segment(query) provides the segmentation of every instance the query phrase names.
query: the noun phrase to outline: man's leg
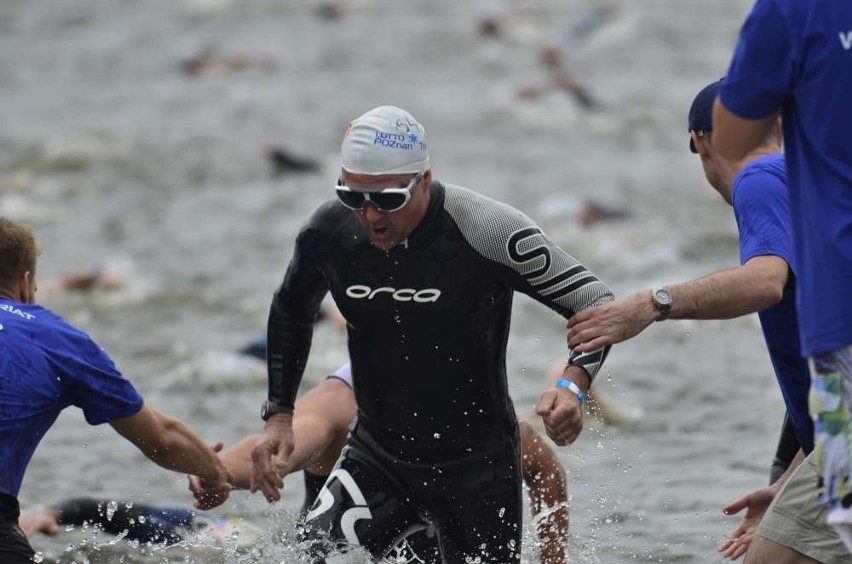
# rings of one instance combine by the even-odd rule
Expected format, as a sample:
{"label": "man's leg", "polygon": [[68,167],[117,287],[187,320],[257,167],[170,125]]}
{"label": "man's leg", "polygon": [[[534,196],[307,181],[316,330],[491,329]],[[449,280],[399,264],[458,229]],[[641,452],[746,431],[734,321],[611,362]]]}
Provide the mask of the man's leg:
{"label": "man's leg", "polygon": [[788,547],[757,535],[756,535],[752,541],[743,564],[823,564],[822,561],[816,560],[802,554]]}
{"label": "man's leg", "polygon": [[514,448],[491,454],[468,466],[464,474],[456,478],[450,476],[444,484],[447,490],[436,487],[435,496],[443,498],[433,504],[437,523],[439,543],[444,563],[476,561],[509,564],[521,561],[522,509],[519,445]]}
{"label": "man's leg", "polygon": [[837,564],[852,562],[851,558],[834,530],[826,521],[828,506],[817,499],[816,486],[818,473],[812,452],[797,468],[778,493],[761,521],[744,561],[749,564],[780,564],[815,563]]}
{"label": "man's leg", "polygon": [[353,546],[363,547],[375,558],[383,557],[403,538],[410,532],[425,525],[393,478],[384,471],[373,458],[354,441],[345,447],[338,466],[333,470],[304,519],[300,541],[309,543],[308,551],[317,558],[334,551],[345,552]]}

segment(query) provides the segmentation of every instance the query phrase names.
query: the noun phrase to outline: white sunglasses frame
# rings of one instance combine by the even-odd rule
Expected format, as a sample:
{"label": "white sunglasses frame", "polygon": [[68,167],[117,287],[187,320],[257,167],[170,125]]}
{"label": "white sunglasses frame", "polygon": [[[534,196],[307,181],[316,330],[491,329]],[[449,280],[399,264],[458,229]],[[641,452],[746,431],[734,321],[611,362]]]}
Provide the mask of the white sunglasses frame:
{"label": "white sunglasses frame", "polygon": [[[342,179],[339,179],[335,189],[336,193],[353,193],[363,195],[364,199],[360,207],[354,207],[348,204],[338,197],[338,199],[342,205],[351,210],[359,212],[363,210],[368,202],[373,204],[376,210],[382,213],[392,213],[400,210],[407,206],[411,199],[414,190],[422,179],[425,173],[417,173],[409,182],[407,186],[394,188],[386,188],[374,190],[355,190],[342,183]],[[393,209],[386,209],[378,205],[375,201],[371,199],[370,194],[400,194],[404,195],[404,200],[401,205]]]}

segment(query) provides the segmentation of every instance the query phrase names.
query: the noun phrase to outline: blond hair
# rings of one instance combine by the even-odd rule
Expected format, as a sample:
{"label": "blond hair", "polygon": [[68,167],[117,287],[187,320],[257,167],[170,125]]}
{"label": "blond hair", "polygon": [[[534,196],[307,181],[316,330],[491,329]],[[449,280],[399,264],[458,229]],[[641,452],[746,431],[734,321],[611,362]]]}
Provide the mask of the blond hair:
{"label": "blond hair", "polygon": [[6,217],[0,217],[0,287],[13,288],[27,271],[34,273],[39,250],[36,240],[34,230],[30,227],[16,222]]}

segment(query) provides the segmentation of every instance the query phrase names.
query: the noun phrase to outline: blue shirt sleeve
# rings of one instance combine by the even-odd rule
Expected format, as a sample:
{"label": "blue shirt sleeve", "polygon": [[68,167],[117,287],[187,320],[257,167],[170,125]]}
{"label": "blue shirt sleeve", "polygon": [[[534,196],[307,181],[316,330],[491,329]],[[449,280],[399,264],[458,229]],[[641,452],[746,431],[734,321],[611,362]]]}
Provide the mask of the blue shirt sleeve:
{"label": "blue shirt sleeve", "polygon": [[795,49],[789,25],[776,0],[757,0],[742,28],[729,70],[721,86],[719,97],[727,109],[741,118],[750,119],[762,119],[781,109],[791,89],[796,65]]}
{"label": "blue shirt sleeve", "polygon": [[796,270],[793,254],[787,187],[783,180],[776,176],[760,170],[750,171],[746,169],[737,178],[733,186],[733,205],[740,236],[740,260],[742,265],[755,256],[773,255],[784,259],[794,274]]}
{"label": "blue shirt sleeve", "polygon": [[70,402],[81,409],[88,423],[95,425],[134,415],[141,409],[144,402],[141,395],[135,388],[116,368],[112,360],[103,349],[89,337],[81,332],[78,336],[79,354],[65,370],[65,389]]}

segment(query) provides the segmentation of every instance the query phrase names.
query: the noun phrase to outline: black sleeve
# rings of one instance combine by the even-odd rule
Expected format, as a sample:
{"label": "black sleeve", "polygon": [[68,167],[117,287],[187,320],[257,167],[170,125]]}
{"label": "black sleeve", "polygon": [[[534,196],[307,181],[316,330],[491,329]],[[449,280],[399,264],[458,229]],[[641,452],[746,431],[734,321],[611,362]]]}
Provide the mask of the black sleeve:
{"label": "black sleeve", "polygon": [[129,504],[123,501],[112,501],[89,498],[74,498],[63,501],[55,507],[59,513],[58,524],[80,526],[87,524],[97,527],[109,534],[118,535],[124,534],[126,539],[148,542],[172,544],[181,541],[183,536],[181,529],[188,530],[191,525],[192,511],[173,508],[158,508],[142,504]]}
{"label": "black sleeve", "polygon": [[319,314],[321,302],[328,290],[328,286],[317,261],[318,235],[310,229],[304,229],[297,239],[294,253],[282,283],[273,298],[268,320],[267,335],[268,400],[292,409],[310,351],[314,324]]}
{"label": "black sleeve", "polygon": [[794,427],[788,413],[785,412],[785,416],[775,455],[773,461],[770,473],[770,484],[773,484],[788,469],[800,447],[795,431]]}

